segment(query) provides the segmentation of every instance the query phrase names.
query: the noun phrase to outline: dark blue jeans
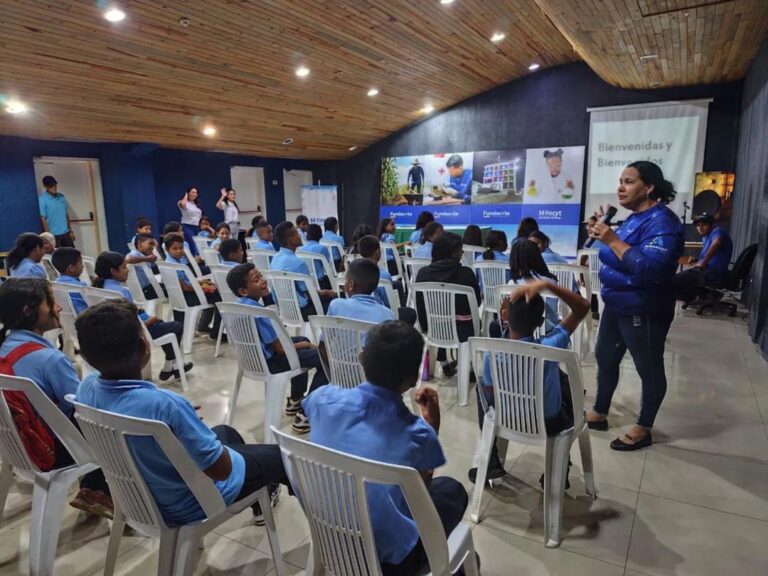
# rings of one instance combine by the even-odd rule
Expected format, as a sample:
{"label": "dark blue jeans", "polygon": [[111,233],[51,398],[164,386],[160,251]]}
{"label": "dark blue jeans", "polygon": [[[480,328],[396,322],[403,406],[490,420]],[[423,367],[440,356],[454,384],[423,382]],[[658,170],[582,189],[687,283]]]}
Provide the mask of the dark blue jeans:
{"label": "dark blue jeans", "polygon": [[605,307],[601,317],[595,352],[597,363],[597,397],[593,409],[600,414],[607,415],[618,383],[621,362],[627,350],[629,350],[642,383],[641,409],[637,425],[651,429],[666,392],[667,384],[663,359],[666,337],[673,318],[673,314],[628,316],[618,314],[609,307]]}

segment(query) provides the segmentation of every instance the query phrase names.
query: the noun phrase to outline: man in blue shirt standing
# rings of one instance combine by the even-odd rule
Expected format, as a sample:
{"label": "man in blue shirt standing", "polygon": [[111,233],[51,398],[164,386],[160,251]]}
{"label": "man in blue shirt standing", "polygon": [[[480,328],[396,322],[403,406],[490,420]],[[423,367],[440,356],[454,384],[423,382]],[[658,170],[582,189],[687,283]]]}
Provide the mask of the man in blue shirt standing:
{"label": "man in blue shirt standing", "polygon": [[693,220],[698,233],[702,236],[703,243],[701,251],[698,257],[691,257],[688,261],[692,266],[676,275],[675,282],[677,297],[687,305],[700,295],[702,287],[706,284],[721,284],[727,280],[729,264],[732,256],[733,247],[731,239],[727,231],[721,227],[714,227],[715,220],[713,216],[703,212]]}
{"label": "man in blue shirt standing", "polygon": [[57,181],[53,176],[47,175],[41,180],[45,190],[39,197],[39,209],[43,231],[51,233],[56,237],[56,247],[74,247],[75,236],[71,229],[67,202],[63,194],[58,193],[57,188]]}
{"label": "man in blue shirt standing", "polygon": [[[315,391],[304,400],[304,409],[312,425],[310,440],[314,443],[360,457],[414,468],[420,472],[443,524],[444,532],[449,535],[461,520],[468,502],[467,492],[461,483],[450,477],[433,478],[434,470],[447,462],[438,438],[440,413],[437,391],[427,387],[419,388],[415,397],[420,407],[421,417],[414,415],[404,404],[402,396],[416,385],[420,368],[423,339],[414,328],[401,321],[389,321],[373,328],[369,333],[361,359],[367,381],[352,390],[329,385]],[[372,484],[367,489],[368,504],[378,556],[384,576],[394,575],[406,576],[418,573],[427,561],[418,530],[399,487]]]}
{"label": "man in blue shirt standing", "polygon": [[469,204],[471,200],[473,172],[472,169],[464,169],[463,158],[457,154],[453,154],[447,160],[446,165],[450,178],[448,186],[456,192],[453,197],[457,199],[462,200],[464,204]]}

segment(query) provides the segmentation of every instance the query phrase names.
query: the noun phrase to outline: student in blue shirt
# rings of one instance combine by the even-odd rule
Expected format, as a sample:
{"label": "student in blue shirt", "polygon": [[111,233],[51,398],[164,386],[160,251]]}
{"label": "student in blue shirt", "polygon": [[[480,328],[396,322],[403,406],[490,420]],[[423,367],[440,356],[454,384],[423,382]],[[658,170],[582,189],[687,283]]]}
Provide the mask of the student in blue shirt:
{"label": "student in blue shirt", "polygon": [[568,261],[562,256],[551,249],[550,245],[551,241],[549,237],[538,229],[529,235],[529,240],[535,243],[538,247],[546,264],[568,264]]}
{"label": "student in blue shirt", "polygon": [[266,221],[261,221],[255,226],[253,233],[253,237],[258,237],[259,239],[255,246],[256,248],[261,249],[275,251],[273,226]]}
{"label": "student in blue shirt", "polygon": [[232,267],[242,263],[244,254],[242,246],[238,240],[229,238],[231,239],[222,241],[218,248],[221,259],[221,264],[225,266]]}
{"label": "student in blue shirt", "polygon": [[[227,505],[243,498],[266,485],[270,485],[274,503],[279,490],[279,483],[288,483],[278,446],[246,444],[237,431],[227,426],[217,426],[211,429],[203,422],[190,402],[171,391],[157,388],[153,383],[142,380],[142,370],[149,359],[149,345],[140,326],[136,306],[124,301],[108,301],[91,308],[78,318],[76,325],[81,354],[98,372],[87,376],[77,389],[77,401],[95,408],[128,416],[161,421],[167,425],[202,472],[212,480]],[[150,438],[132,437],[128,441],[133,450],[135,460],[166,523],[173,526],[200,521],[205,516],[197,501],[154,440]],[[254,524],[263,524],[260,507],[254,504]]]}
{"label": "student in blue shirt", "polygon": [[[95,265],[96,277],[93,281],[93,287],[101,288],[119,293],[130,303],[134,302],[133,296],[125,284],[128,278],[128,269],[124,257],[116,252],[104,252],[97,257]],[[146,326],[153,340],[169,334],[175,334],[179,344],[183,338],[183,324],[176,321],[165,322],[153,316],[149,316],[143,309],[139,309],[138,314],[140,319]],[[169,343],[162,346],[166,356],[165,364],[159,374],[159,381],[164,382],[172,377],[180,379],[180,369],[173,348]],[[183,366],[185,373],[190,371],[193,365],[190,361]]]}
{"label": "student in blue shirt", "polygon": [[302,214],[301,214],[296,217],[295,224],[299,232],[300,237],[305,244],[307,240],[307,234],[308,228],[310,224],[308,217]]}
{"label": "student in blue shirt", "polygon": [[[497,230],[492,230],[488,232],[484,245],[486,249],[482,254],[478,254],[475,259],[477,261],[496,261],[508,263],[508,257],[505,253],[508,247],[507,238],[505,232]],[[511,281],[511,270],[508,269],[505,274],[505,282]],[[482,291],[483,284],[482,274],[478,272],[478,280]]]}
{"label": "student in blue shirt", "polygon": [[347,297],[333,300],[328,309],[327,316],[335,316],[377,323],[396,319],[393,311],[379,302],[373,294],[378,285],[380,272],[378,264],[366,258],[359,258],[349,264],[345,277],[344,290]]}
{"label": "student in blue shirt", "polygon": [[[324,232],[322,240],[337,242],[343,247],[345,243],[344,238],[338,234],[338,220],[334,217],[329,217],[324,220]],[[337,272],[341,272],[343,269],[343,264],[340,251],[335,246],[332,250],[332,256]]]}
{"label": "student in blue shirt", "polygon": [[359,242],[362,238],[373,234],[373,230],[371,228],[368,224],[362,223],[364,224],[360,224],[354,229],[352,237],[352,243],[350,247],[350,254],[358,254],[359,250],[358,246]]}
{"label": "student in blue shirt", "polygon": [[[308,252],[322,255],[331,267],[333,264],[329,247],[320,244],[319,241],[322,236],[322,230],[320,226],[316,224],[312,224],[307,227],[304,240],[304,245],[298,248],[296,252]],[[331,282],[327,275],[324,265],[320,262],[315,261],[314,264],[319,286],[322,290],[332,290]]]}
{"label": "student in blue shirt", "polygon": [[[269,288],[265,278],[251,262],[234,267],[227,275],[227,285],[238,298],[238,303],[259,307],[263,305],[258,301],[269,296]],[[263,352],[270,371],[276,373],[287,371],[290,367],[283,347],[270,321],[266,319],[258,319],[257,324]],[[307,390],[308,373],[304,372],[292,378],[290,396],[287,400],[285,413],[290,416],[294,416],[293,430],[298,433],[307,433],[310,429],[308,421],[302,409],[302,401]],[[300,365],[305,368],[316,370],[309,392],[311,393],[328,383],[317,349],[306,337],[292,337]]]}
{"label": "student in blue shirt", "polygon": [[[443,524],[444,533],[449,535],[461,520],[468,502],[466,490],[458,480],[447,477],[433,478],[434,470],[447,462],[439,441],[440,411],[437,391],[425,386],[418,389],[415,398],[420,408],[421,416],[414,415],[404,403],[402,396],[417,384],[421,363],[422,337],[413,327],[398,321],[388,321],[373,328],[369,333],[360,359],[367,381],[350,390],[327,385],[306,398],[303,405],[312,425],[310,442],[353,455],[387,463],[411,467],[420,472]],[[418,531],[399,487],[371,484],[367,489],[368,505],[378,557],[384,575],[410,576],[419,573],[427,561]]]}
{"label": "student in blue shirt", "polygon": [[[566,349],[570,346],[570,336],[590,310],[590,303],[577,292],[543,280],[535,280],[524,285],[513,294],[511,299],[505,299],[501,306],[500,315],[505,328],[502,337],[525,342],[532,342],[551,347]],[[573,411],[570,384],[566,374],[560,371],[557,363],[547,361],[544,367],[544,408],[546,435],[553,436],[573,425]],[[545,302],[540,295],[543,290],[551,291],[570,307],[570,313],[553,330],[539,339],[533,337],[535,331],[544,321]],[[483,376],[477,388],[478,398],[478,417],[481,430],[484,422],[484,411],[479,394],[483,393],[488,406],[494,406],[494,395],[491,365],[491,355],[487,354],[484,360]],[[504,476],[505,472],[494,444],[487,472],[487,480],[493,480]],[[469,472],[469,478],[474,484],[478,469],[472,468]],[[540,481],[543,486],[543,474]],[[569,484],[566,478],[567,489]]]}
{"label": "student in blue shirt", "polygon": [[163,234],[160,238],[160,242],[159,246],[162,252],[164,250],[166,238],[175,234],[181,236],[183,240],[183,249],[192,254],[193,254],[199,265],[203,259],[192,250],[190,245],[184,235],[184,229],[181,223],[173,221],[167,223],[164,227]]}
{"label": "student in blue shirt", "polygon": [[[76,248],[64,247],[55,250],[51,259],[52,264],[59,274],[56,282],[76,286],[83,288],[88,285],[80,279],[83,269],[83,262],[81,254]],[[81,293],[77,292],[69,292],[69,297],[77,315],[84,311],[88,306]]]}
{"label": "student in blue shirt", "polygon": [[457,199],[462,200],[464,204],[469,204],[471,200],[473,172],[471,168],[465,168],[462,157],[457,154],[452,154],[445,163],[450,177],[448,185],[454,192],[453,197]]}
{"label": "student in blue shirt", "polygon": [[[279,223],[275,230],[276,239],[281,248],[271,261],[271,270],[291,272],[310,276],[309,269],[304,261],[295,254],[296,250],[301,246],[301,241],[296,228],[291,222],[286,221]],[[296,282],[299,304],[304,320],[316,313],[313,302],[309,299],[307,288],[304,282]],[[328,308],[330,301],[337,296],[334,291],[326,289],[319,289],[318,293],[324,313]]]}
{"label": "student in blue shirt", "polygon": [[47,279],[47,274],[41,262],[44,254],[43,247],[44,242],[37,234],[31,233],[22,233],[16,239],[14,248],[9,251],[5,259],[5,265],[11,276],[19,278],[34,278]]}
{"label": "student in blue shirt", "polygon": [[393,245],[396,250],[400,250],[408,242],[396,243],[395,230],[396,232],[396,224],[394,218],[383,218],[379,223],[376,234],[382,244],[390,245],[386,252],[387,267],[390,274],[395,275],[399,273],[396,262],[395,255],[391,248]]}
{"label": "student in blue shirt", "polygon": [[217,237],[216,231],[213,227],[210,219],[206,216],[202,216],[199,221],[198,226],[198,230],[197,236],[199,237],[206,238],[212,240]]}
{"label": "student in blue shirt", "polygon": [[39,210],[43,231],[52,233],[55,237],[57,247],[74,247],[75,236],[71,228],[70,219],[68,211],[68,204],[63,194],[58,192],[57,181],[53,176],[47,175],[42,180],[44,190],[39,197]]}
{"label": "student in blue shirt", "polygon": [[[22,345],[33,345],[37,347],[20,358],[12,365],[15,376],[31,379],[69,419],[73,419],[74,408],[64,397],[76,392],[79,382],[76,371],[70,360],[43,336],[46,332],[60,328],[59,315],[60,307],[55,301],[48,280],[28,278],[12,278],[0,285],[0,357],[5,358]],[[70,505],[86,512],[112,518],[113,507],[103,473],[99,469],[86,475],[81,479],[79,492]],[[74,460],[54,434],[54,469],[72,465]]]}
{"label": "student in blue shirt", "polygon": [[[126,257],[126,263],[135,266],[136,275],[145,297],[148,300],[153,300],[158,298],[158,297],[143,265],[141,264],[147,264],[150,268],[150,272],[154,274],[158,273],[156,265],[157,257],[154,251],[157,245],[156,241],[152,236],[140,234],[135,236],[134,247]],[[161,287],[165,293],[165,286],[161,284]]]}
{"label": "student in blue shirt", "polygon": [[413,245],[419,244],[424,227],[428,224],[435,221],[433,213],[429,211],[424,211],[419,214],[417,219],[414,232],[411,233],[409,240],[410,244]]}
{"label": "student in blue shirt", "polygon": [[135,226],[135,235],[131,240],[131,244],[135,246],[135,241],[137,236],[142,235],[148,236],[152,237],[152,224],[150,220],[145,217],[141,216],[137,218]]}
{"label": "student in blue shirt", "polygon": [[712,215],[704,213],[694,218],[693,222],[703,241],[702,248],[698,257],[689,257],[688,263],[691,267],[675,275],[675,287],[678,300],[682,300],[686,305],[693,301],[702,293],[702,289],[705,284],[715,284],[724,283],[728,277],[728,269],[733,250],[733,244],[727,231],[721,227],[714,227],[715,219]]}
{"label": "student in blue shirt", "polygon": [[230,239],[231,235],[231,229],[228,223],[224,222],[220,222],[215,228],[215,238],[210,244],[210,248],[217,249],[220,244],[225,240]]}
{"label": "student in blue shirt", "polygon": [[420,240],[420,244],[413,253],[413,257],[416,258],[431,260],[432,258],[432,248],[436,239],[443,235],[444,230],[442,224],[435,222],[431,222],[424,227]]}
{"label": "student in blue shirt", "polygon": [[[360,256],[373,262],[378,266],[380,258],[380,243],[374,235],[362,237],[358,243],[359,252]],[[393,289],[398,292],[401,303],[405,301],[405,293],[401,280],[393,281],[391,276],[388,271],[379,269],[379,278],[390,281],[393,285]],[[413,326],[417,318],[416,311],[410,307],[400,306],[397,313],[399,319]],[[377,286],[372,294],[380,304],[389,308],[390,304],[387,293],[383,287]]]}

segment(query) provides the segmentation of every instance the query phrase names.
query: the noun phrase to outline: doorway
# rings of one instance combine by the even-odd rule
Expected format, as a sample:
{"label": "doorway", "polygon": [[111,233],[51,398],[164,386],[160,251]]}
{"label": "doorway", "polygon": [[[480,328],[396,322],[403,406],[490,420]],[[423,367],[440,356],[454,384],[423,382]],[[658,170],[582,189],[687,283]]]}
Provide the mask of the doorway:
{"label": "doorway", "polygon": [[313,185],[313,172],[310,170],[283,170],[284,180],[284,193],[286,220],[291,222],[295,222],[295,218],[302,213],[302,185]]}
{"label": "doorway", "polygon": [[267,213],[265,197],[264,171],[262,167],[232,166],[230,170],[231,186],[237,193],[237,201],[240,213],[240,229],[246,231],[250,228],[251,219],[259,214],[267,218]]}
{"label": "doorway", "polygon": [[58,181],[58,191],[64,194],[68,203],[71,228],[75,235],[75,244],[83,255],[95,257],[108,248],[108,242],[105,213],[98,159],[57,157],[34,157],[34,169],[36,182],[39,187],[43,177],[47,175],[53,176]]}

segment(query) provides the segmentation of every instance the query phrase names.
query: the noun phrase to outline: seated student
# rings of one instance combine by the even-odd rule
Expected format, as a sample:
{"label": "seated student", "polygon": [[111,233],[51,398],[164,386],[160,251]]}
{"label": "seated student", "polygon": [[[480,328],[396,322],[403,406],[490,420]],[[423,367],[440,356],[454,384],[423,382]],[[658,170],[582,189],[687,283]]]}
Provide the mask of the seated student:
{"label": "seated student", "polygon": [[[302,244],[296,228],[291,222],[285,221],[279,224],[275,230],[275,236],[280,249],[278,253],[272,258],[271,267],[272,271],[283,271],[301,274],[310,275],[309,269],[304,261],[294,253]],[[316,313],[314,305],[310,300],[305,282],[296,282],[299,304],[304,320]],[[337,296],[332,290],[320,289],[318,293],[324,311],[327,311],[330,301]]]}
{"label": "seated student", "polygon": [[[412,414],[403,401],[402,395],[414,387],[418,380],[423,342],[421,335],[412,327],[403,322],[388,321],[373,328],[369,333],[360,359],[367,381],[352,389],[327,386],[308,396],[304,402],[304,408],[312,424],[310,442],[359,457],[415,468],[422,475],[447,535],[461,522],[469,498],[461,483],[450,477],[433,478],[434,470],[447,462],[439,441],[440,411],[437,391],[427,387],[418,388],[415,398],[420,407],[421,417]],[[418,531],[399,487],[371,484],[366,491],[374,538],[383,575],[411,576],[421,572],[427,560]]]}
{"label": "seated student", "polygon": [[[173,221],[168,223],[164,226],[162,235],[160,238],[160,242],[159,246],[162,252],[164,250],[165,242],[166,237],[172,234],[180,235],[184,238],[183,228],[180,222]],[[183,240],[183,246],[188,252],[192,253],[189,243],[185,240]],[[163,257],[167,256],[163,252]]]}
{"label": "seated student", "polygon": [[[127,264],[135,265],[145,263],[149,265],[151,273],[155,274],[159,273],[156,264],[157,258],[155,251],[157,244],[156,240],[152,236],[141,234],[134,236],[134,247],[128,254],[125,259]],[[137,266],[135,269],[138,281],[147,300],[153,300],[159,298],[143,266]],[[165,287],[161,284],[161,287],[165,293]]]}
{"label": "seated student", "polygon": [[[130,303],[134,302],[133,296],[125,284],[128,278],[128,269],[124,257],[116,252],[104,252],[97,257],[95,265],[96,277],[93,281],[93,286],[120,293]],[[167,334],[176,334],[177,342],[181,342],[183,335],[183,324],[177,321],[165,322],[153,316],[149,316],[143,309],[139,309],[138,314],[140,319],[146,326],[153,339],[159,338]],[[164,366],[159,374],[159,381],[168,381],[172,376],[176,379],[180,378],[180,369],[173,348],[170,344],[162,345],[166,358]],[[185,373],[190,371],[193,365],[190,361],[183,366]]]}
{"label": "seated student", "polygon": [[359,242],[362,238],[373,234],[373,232],[369,225],[364,223],[357,226],[353,232],[352,239],[352,243],[350,247],[350,254],[359,254]]}
{"label": "seated student", "polygon": [[242,263],[244,254],[242,246],[238,240],[229,238],[231,239],[224,240],[220,243],[218,248],[221,259],[221,264],[226,266],[233,267]]}
{"label": "seated student", "polygon": [[539,230],[538,223],[534,217],[523,217],[519,223],[516,237],[512,241],[511,245],[514,246],[518,241],[527,240],[532,232]]}
{"label": "seated student", "polygon": [[262,222],[266,222],[266,218],[261,215],[257,215],[252,218],[251,222],[251,226],[246,233],[246,237],[256,237],[255,230],[256,226]]}
{"label": "seated student", "polygon": [[[343,237],[338,234],[338,220],[334,217],[327,217],[324,222],[324,233],[321,240],[336,242],[344,246],[345,242]],[[332,250],[332,256],[337,273],[343,271],[343,264],[340,251],[335,246]]]}
{"label": "seated student", "polygon": [[[486,247],[484,252],[476,256],[475,261],[496,261],[508,263],[508,256],[504,253],[508,246],[505,232],[497,230],[492,230],[488,232],[484,245]],[[505,273],[505,282],[511,281],[511,272],[508,268]],[[482,272],[478,270],[478,279],[481,290],[483,286]]]}
{"label": "seated student", "polygon": [[417,219],[414,232],[411,233],[409,240],[411,245],[416,245],[420,243],[420,241],[424,227],[428,224],[435,221],[433,213],[429,211],[424,211],[419,214]]}
{"label": "seated student", "polygon": [[[590,310],[590,303],[578,293],[544,280],[533,280],[515,292],[511,299],[504,299],[500,312],[503,324],[507,327],[503,336],[510,339],[536,343],[546,346],[565,349],[569,347],[571,335]],[[560,371],[557,363],[547,361],[544,367],[544,408],[545,424],[547,435],[553,436],[573,425],[573,411],[569,380],[566,374]],[[570,313],[551,332],[539,339],[534,339],[534,333],[544,320],[545,303],[540,294],[545,289],[551,291],[570,307]],[[481,380],[477,388],[478,398],[478,416],[481,430],[484,422],[484,414],[479,394],[483,393],[489,406],[494,406],[494,399],[490,355],[486,355],[484,362],[483,377],[486,381]],[[494,444],[487,472],[489,480],[503,477],[505,472]],[[469,470],[469,478],[474,484],[477,474],[477,467]],[[539,482],[543,484],[543,474]],[[566,487],[570,486],[566,478]]]}
{"label": "seated student", "polygon": [[215,249],[224,241],[230,239],[231,235],[231,229],[229,225],[225,222],[220,222],[215,228],[215,239],[211,242],[210,247]]}
{"label": "seated student", "polygon": [[529,240],[535,243],[538,247],[546,264],[567,264],[568,262],[565,258],[551,249],[550,245],[551,241],[549,237],[538,229],[529,235]]}
{"label": "seated student", "polygon": [[[83,262],[81,254],[77,249],[69,247],[63,247],[55,250],[50,261],[59,274],[56,282],[66,284],[82,287],[87,287],[86,283],[79,279],[83,271]],[[75,311],[78,315],[84,311],[88,306],[81,293],[75,292],[69,292],[70,299]]]}
{"label": "seated student", "polygon": [[[431,264],[422,268],[417,275],[415,282],[440,282],[468,286],[474,290],[478,306],[481,300],[480,288],[477,278],[472,269],[461,264],[463,253],[463,246],[461,237],[452,233],[446,233],[436,239],[432,251],[432,260]],[[455,306],[457,331],[460,342],[464,342],[475,335],[471,315],[471,310],[467,296],[457,296]],[[423,332],[427,331],[427,317],[422,295],[416,293],[416,300],[418,319]],[[456,373],[456,361],[443,362],[443,371],[446,376],[451,377]],[[445,360],[445,351],[441,349],[438,354],[438,360]]]}
{"label": "seated student", "polygon": [[463,245],[468,246],[483,246],[482,232],[479,226],[475,224],[471,224],[466,227],[463,235],[462,240]]}
{"label": "seated student", "polygon": [[[266,485],[270,485],[274,503],[279,492],[279,483],[288,484],[278,445],[247,445],[237,431],[227,426],[217,426],[211,429],[203,422],[190,402],[181,396],[142,380],[142,370],[149,358],[149,345],[140,326],[135,305],[122,301],[108,301],[91,308],[78,318],[76,325],[81,353],[88,363],[98,371],[87,376],[77,389],[77,401],[94,408],[133,417],[162,421],[167,425],[202,472],[213,480],[224,501],[228,505],[249,495]],[[204,514],[196,499],[152,438],[131,437],[128,441],[132,448],[140,470],[165,522],[172,527],[204,519]],[[263,524],[260,507],[256,503],[253,507],[255,525]]]}
{"label": "seated student", "polygon": [[[0,285],[0,358],[6,358],[23,345],[29,350],[13,363],[13,375],[31,379],[58,407],[68,418],[73,419],[74,408],[64,397],[76,392],[79,382],[76,370],[67,356],[55,348],[44,336],[45,332],[60,328],[59,315],[60,306],[55,302],[51,288],[47,280],[35,278],[12,278]],[[80,490],[72,502],[72,506],[90,513],[111,517],[113,508],[104,477],[100,470],[84,475],[80,483]],[[54,434],[54,469],[71,465],[73,461],[69,453]]]}
{"label": "seated student", "polygon": [[[387,244],[394,245],[398,251],[408,242],[396,243],[395,230],[396,232],[396,224],[394,218],[383,218],[379,223],[376,234],[382,244]],[[397,275],[399,271],[397,266],[394,252],[390,249],[386,251],[387,267],[390,274]]]}
{"label": "seated student", "polygon": [[703,244],[699,256],[689,258],[688,263],[691,267],[677,274],[675,278],[675,285],[678,299],[688,304],[697,298],[705,284],[716,284],[725,282],[728,276],[728,267],[732,256],[733,246],[730,236],[724,228],[719,226],[715,227],[715,220],[712,215],[704,213],[695,217],[693,222],[697,231],[702,237]]}
{"label": "seated student", "polygon": [[[359,253],[361,257],[372,261],[378,266],[380,255],[380,244],[375,236],[369,235],[360,239],[358,243]],[[400,303],[405,302],[405,294],[401,280],[393,281],[389,272],[379,269],[379,278],[392,282],[393,288],[399,293]],[[406,322],[411,326],[415,325],[416,319],[416,311],[410,308],[401,305],[398,309],[398,319]],[[390,307],[387,293],[384,287],[377,286],[372,294],[382,306]]]}
{"label": "seated student", "polygon": [[135,246],[136,236],[141,235],[152,236],[152,225],[150,220],[145,217],[141,216],[137,218],[135,226],[135,234],[130,243]]}
{"label": "seated student", "polygon": [[[557,277],[550,272],[537,245],[530,241],[519,241],[512,244],[509,258],[511,274],[511,279],[507,284],[523,284],[540,279],[546,280],[553,284],[557,284]],[[556,298],[545,298],[546,308],[546,316],[545,329],[547,333],[560,322]],[[498,338],[499,332],[495,327],[491,326],[490,335]]]}
{"label": "seated student", "polygon": [[205,216],[202,216],[199,221],[198,227],[199,229],[197,236],[210,239],[214,239],[217,234],[213,227],[209,218]]}
{"label": "seated student", "polygon": [[426,259],[431,260],[432,258],[432,251],[434,242],[441,236],[443,235],[444,230],[442,224],[435,222],[431,222],[424,227],[420,240],[420,244],[413,253],[414,258]]}
{"label": "seated student", "polygon": [[9,272],[10,276],[20,278],[34,278],[47,279],[47,274],[42,264],[40,263],[44,254],[43,248],[44,242],[39,235],[32,233],[22,233],[16,239],[14,248],[9,251],[5,259],[5,264],[6,268]]}
{"label": "seated student", "polygon": [[[183,236],[172,234],[166,237],[164,242],[167,262],[186,265],[192,274],[193,273],[185,254]],[[214,306],[213,308],[204,309],[200,314],[197,328],[198,332],[210,332],[209,337],[213,340],[217,340],[221,319],[218,309]],[[184,270],[177,273],[186,302],[190,306],[196,306],[201,304],[196,295],[189,276]],[[207,303],[214,304],[222,300],[217,290],[203,290]],[[184,312],[174,311],[174,319],[183,324],[184,320]],[[213,317],[213,327],[209,328],[210,321]],[[222,337],[222,341],[226,341],[226,333]]]}
{"label": "seated student", "polygon": [[254,229],[253,236],[260,238],[254,247],[265,250],[276,251],[273,243],[274,239],[274,234],[272,225],[265,220],[258,223]]}
{"label": "seated student", "polygon": [[39,235],[43,241],[43,250],[44,254],[48,255],[52,255],[54,251],[56,246],[56,242],[55,237],[52,233],[48,232],[43,232],[39,234]]}
{"label": "seated student", "polygon": [[[322,255],[327,261],[329,265],[333,264],[329,247],[319,244],[322,234],[322,230],[320,226],[316,224],[312,224],[307,227],[304,239],[304,245],[297,249],[297,252],[308,252]],[[331,290],[331,283],[326,273],[325,268],[321,262],[315,261],[314,265],[320,288],[326,290]]]}
{"label": "seated student", "polygon": [[302,214],[301,214],[296,217],[295,224],[298,230],[303,243],[306,243],[307,239],[307,231],[310,224],[308,217]]}
{"label": "seated student", "polygon": [[[269,288],[266,280],[251,262],[234,267],[227,275],[227,285],[238,298],[238,303],[259,307],[263,305],[257,300],[269,297]],[[265,319],[258,319],[257,324],[263,352],[269,368],[272,373],[284,372],[290,369],[289,363],[282,345],[271,323]],[[292,429],[298,433],[307,433],[310,427],[302,408],[302,401],[307,390],[308,373],[305,372],[291,379],[291,391],[285,409],[286,415],[295,417]],[[317,349],[306,337],[292,337],[301,367],[316,370],[309,393],[328,383]]]}
{"label": "seated student", "polygon": [[327,316],[335,316],[361,320],[378,323],[396,319],[393,311],[379,302],[373,294],[378,286],[380,270],[378,264],[366,258],[359,258],[349,264],[345,277],[344,290],[347,297],[333,300],[329,305]]}

